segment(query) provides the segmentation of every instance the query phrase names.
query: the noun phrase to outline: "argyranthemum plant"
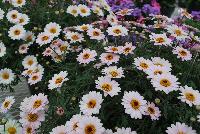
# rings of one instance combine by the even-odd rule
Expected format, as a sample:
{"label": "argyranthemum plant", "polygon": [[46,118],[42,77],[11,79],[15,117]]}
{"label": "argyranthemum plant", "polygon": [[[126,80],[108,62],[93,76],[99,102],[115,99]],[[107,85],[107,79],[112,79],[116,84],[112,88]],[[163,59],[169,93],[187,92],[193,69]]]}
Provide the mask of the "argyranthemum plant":
{"label": "argyranthemum plant", "polygon": [[[1,4],[0,15],[0,20],[1,26],[0,33],[0,88],[5,91],[11,89],[11,91],[18,92],[12,88],[15,85],[24,77],[27,81],[32,95],[23,99],[19,108],[16,107],[17,99],[15,96],[9,96],[2,98],[0,103],[1,109],[0,111],[4,118],[1,122],[0,132],[11,134],[48,134],[137,134],[166,134],[196,134],[200,133],[199,123],[200,119],[200,103],[199,82],[200,78],[199,47],[200,42],[198,25],[188,25],[189,21],[199,24],[186,10],[181,10],[177,20],[159,14],[160,8],[155,0],[152,6],[144,4],[142,14],[140,9],[131,6],[121,9],[113,10],[105,0],[93,1],[84,1],[58,0],[52,1],[46,0],[40,1],[34,0],[30,1],[22,0],[4,0]],[[10,109],[19,109],[19,113],[18,118],[14,119],[7,114]],[[152,13],[146,18],[144,14]]]}

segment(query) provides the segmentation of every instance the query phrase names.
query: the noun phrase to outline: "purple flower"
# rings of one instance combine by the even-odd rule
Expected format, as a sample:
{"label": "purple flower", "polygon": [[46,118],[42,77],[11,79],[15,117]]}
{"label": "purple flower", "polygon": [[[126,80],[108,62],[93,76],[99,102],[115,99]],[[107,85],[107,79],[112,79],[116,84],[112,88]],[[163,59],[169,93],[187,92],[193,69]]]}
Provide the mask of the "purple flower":
{"label": "purple flower", "polygon": [[200,11],[192,11],[192,13],[191,13],[194,19],[200,21]]}

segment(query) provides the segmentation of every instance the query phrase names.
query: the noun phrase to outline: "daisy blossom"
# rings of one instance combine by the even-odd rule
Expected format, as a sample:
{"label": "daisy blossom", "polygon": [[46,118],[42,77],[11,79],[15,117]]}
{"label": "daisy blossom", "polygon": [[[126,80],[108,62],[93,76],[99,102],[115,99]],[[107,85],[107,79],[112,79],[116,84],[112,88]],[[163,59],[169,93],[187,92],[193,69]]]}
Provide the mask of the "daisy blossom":
{"label": "daisy blossom", "polygon": [[78,7],[75,5],[70,5],[69,7],[68,5],[67,12],[68,13],[76,17],[78,16],[79,12]]}
{"label": "daisy blossom", "polygon": [[180,87],[181,94],[180,92],[180,95],[182,95],[177,98],[179,99],[183,102],[187,103],[190,107],[193,105],[200,105],[200,94],[198,90],[193,90],[193,89],[192,87],[188,87],[187,85],[183,87]]}
{"label": "daisy blossom", "polygon": [[197,134],[196,130],[193,130],[192,127],[190,127],[184,123],[176,122],[176,124],[172,124],[171,126],[167,128],[166,133],[169,134]]}
{"label": "daisy blossom", "polygon": [[10,84],[14,81],[15,75],[12,71],[11,69],[3,68],[5,69],[1,69],[0,72],[0,84]]}
{"label": "daisy blossom", "polygon": [[27,56],[23,59],[22,64],[24,67],[25,68],[29,68],[34,67],[38,64],[37,59],[36,57],[32,55],[29,55]]}
{"label": "daisy blossom", "polygon": [[49,47],[47,47],[43,53],[42,52],[43,56],[51,56],[51,55],[53,52],[53,50]]}
{"label": "daisy blossom", "polygon": [[145,73],[148,75],[147,78],[154,78],[154,76],[164,74],[170,73],[169,68],[167,68],[164,66],[159,66],[154,65],[150,66],[150,67]]}
{"label": "daisy blossom", "polygon": [[35,128],[33,126],[29,125],[24,125],[22,129],[23,134],[36,134]]}
{"label": "daisy blossom", "polygon": [[151,102],[148,102],[146,107],[145,114],[145,115],[149,115],[150,116],[152,120],[159,120],[160,115],[161,117],[161,112],[158,107],[157,108],[153,102],[149,103]]}
{"label": "daisy blossom", "polygon": [[29,31],[27,31],[24,36],[23,39],[23,40],[27,41],[30,46],[33,42],[34,42],[36,38],[33,32]]}
{"label": "daisy blossom", "polygon": [[3,57],[6,53],[6,48],[3,42],[0,42],[0,57]]}
{"label": "daisy blossom", "polygon": [[185,40],[183,39],[188,38],[188,34],[183,30],[183,28],[173,24],[174,25],[168,25],[168,27],[166,28],[169,33],[173,36],[176,37],[177,40]]}
{"label": "daisy blossom", "polygon": [[66,126],[62,125],[60,126],[58,126],[52,129],[52,131],[48,134],[67,134],[67,130]]}
{"label": "daisy blossom", "polygon": [[133,54],[133,51],[136,47],[131,44],[133,43],[127,42],[126,41],[125,46],[122,47],[122,52],[124,55]]}
{"label": "daisy blossom", "polygon": [[24,28],[22,28],[24,27],[20,25],[16,25],[12,27],[11,27],[8,32],[10,34],[8,35],[11,39],[15,40],[19,40],[22,39],[25,35],[26,32]]}
{"label": "daisy blossom", "polygon": [[40,33],[37,37],[36,42],[37,43],[41,46],[49,43],[53,40],[53,38],[52,34],[45,32]]}
{"label": "daisy blossom", "polygon": [[20,54],[26,54],[28,52],[29,46],[28,44],[24,44],[20,45],[18,50]]}
{"label": "daisy blossom", "polygon": [[176,91],[177,91],[179,87],[179,84],[181,83],[177,82],[178,80],[179,79],[175,77],[177,76],[172,75],[168,73],[169,74],[165,74],[157,75],[151,80],[151,82],[156,91],[164,91],[167,95],[169,92]]}
{"label": "daisy blossom", "polygon": [[108,27],[107,31],[108,35],[117,36],[124,36],[128,35],[128,29],[120,25],[115,25],[111,27]]}
{"label": "daisy blossom", "polygon": [[2,113],[6,113],[12,106],[15,101],[14,96],[8,96],[8,98],[7,96],[3,102],[2,101],[0,112]]}
{"label": "daisy blossom", "polygon": [[121,46],[116,46],[118,47],[114,46],[108,46],[103,48],[107,51],[106,52],[111,53],[115,53],[118,54],[116,53],[121,54],[123,50],[122,51],[123,47]]}
{"label": "daisy blossom", "polygon": [[145,59],[142,57],[136,57],[138,58],[134,58],[134,63],[133,63],[137,68],[137,69],[141,70],[146,71],[153,65],[152,61],[148,60],[149,59]]}
{"label": "daisy blossom", "polygon": [[82,97],[81,102],[80,100],[80,105],[79,105],[81,112],[85,115],[87,115],[98,114],[101,107],[101,103],[103,102],[102,95],[98,92],[92,91]]}
{"label": "daisy blossom", "polygon": [[29,15],[24,14],[20,14],[19,22],[16,23],[20,25],[25,25],[29,23],[30,19],[28,16]]}
{"label": "daisy blossom", "polygon": [[171,63],[169,61],[159,57],[152,57],[151,59],[154,65],[158,66],[165,67],[165,69],[168,69],[166,70],[171,71],[171,67],[172,67]]}
{"label": "daisy blossom", "polygon": [[22,7],[24,4],[25,6],[26,0],[12,0],[12,5],[15,7]]}
{"label": "daisy blossom", "polygon": [[103,125],[100,120],[101,119],[99,119],[96,117],[88,116],[84,116],[79,122],[78,124],[77,133],[82,134],[102,134],[105,130],[103,127]]}
{"label": "daisy blossom", "polygon": [[45,26],[44,30],[47,34],[48,33],[54,37],[58,37],[61,31],[61,26],[58,24],[54,22],[51,22]]}
{"label": "daisy blossom", "polygon": [[79,14],[83,17],[89,16],[91,13],[90,8],[89,8],[85,5],[79,4],[78,6]]}
{"label": "daisy blossom", "polygon": [[92,39],[101,40],[105,38],[105,36],[102,31],[101,33],[101,30],[96,28],[90,28],[87,32],[87,33],[90,37],[90,39]]}
{"label": "daisy blossom", "polygon": [[68,74],[67,71],[62,71],[58,74],[54,74],[54,75],[50,81],[49,79],[48,89],[52,89],[56,88],[61,87],[64,82],[68,80],[68,78],[66,78]]}
{"label": "daisy blossom", "polygon": [[120,78],[125,77],[124,74],[124,70],[121,68],[123,67],[117,68],[117,66],[111,66],[104,68],[102,71],[102,73],[111,78]]}
{"label": "daisy blossom", "polygon": [[77,32],[67,32],[66,34],[66,38],[70,40],[70,43],[82,42],[84,40],[83,36],[84,35]]}
{"label": "daisy blossom", "polygon": [[130,91],[132,92],[125,92],[122,100],[122,105],[123,105],[125,109],[125,113],[130,114],[131,118],[138,119],[142,119],[142,115],[146,114],[145,113],[146,105],[147,101],[143,99],[145,98],[139,94],[139,93],[135,91]]}
{"label": "daisy blossom", "polygon": [[82,52],[78,55],[77,60],[80,64],[88,64],[92,61],[95,61],[95,56],[96,58],[97,54],[95,50],[85,49],[84,48],[83,52]]}
{"label": "daisy blossom", "polygon": [[111,65],[113,63],[118,63],[120,56],[112,53],[103,53],[100,55],[100,59],[103,64]]}
{"label": "daisy blossom", "polygon": [[88,24],[82,24],[84,25],[77,26],[75,27],[77,31],[86,31],[92,28],[92,25]]}
{"label": "daisy blossom", "polygon": [[16,10],[12,10],[8,12],[6,16],[6,18],[7,18],[9,22],[14,23],[15,23],[19,22],[19,19],[21,14]]}
{"label": "daisy blossom", "polygon": [[188,52],[188,50],[178,46],[174,48],[173,53],[173,54],[177,54],[177,57],[181,59],[183,61],[187,61],[192,59],[192,54],[191,54],[189,50]]}
{"label": "daisy blossom", "polygon": [[118,24],[118,20],[116,16],[114,14],[110,14],[106,16],[108,17],[106,19],[110,25],[117,25]]}
{"label": "daisy blossom", "polygon": [[66,122],[66,125],[65,125],[69,134],[77,134],[77,130],[79,121],[81,120],[83,116],[79,114],[75,115],[73,115],[73,116],[70,120]]}
{"label": "daisy blossom", "polygon": [[0,129],[0,133],[3,134],[22,134],[22,128],[21,128],[19,123],[15,120],[13,120],[9,119],[6,123],[5,126],[5,130],[4,132],[4,127],[1,127]]}
{"label": "daisy blossom", "polygon": [[98,77],[98,80],[95,80],[96,86],[96,88],[101,90],[105,92],[104,93],[105,96],[110,95],[112,97],[116,95],[118,95],[119,92],[121,92],[121,88],[119,86],[118,82],[117,82],[113,80],[110,79],[112,78],[106,77]]}
{"label": "daisy blossom", "polygon": [[161,45],[162,47],[162,45],[166,46],[170,46],[172,42],[171,43],[171,39],[169,39],[166,35],[166,33],[161,34],[157,34],[153,33],[148,37],[150,37],[150,41],[153,41],[154,43],[154,45]]}

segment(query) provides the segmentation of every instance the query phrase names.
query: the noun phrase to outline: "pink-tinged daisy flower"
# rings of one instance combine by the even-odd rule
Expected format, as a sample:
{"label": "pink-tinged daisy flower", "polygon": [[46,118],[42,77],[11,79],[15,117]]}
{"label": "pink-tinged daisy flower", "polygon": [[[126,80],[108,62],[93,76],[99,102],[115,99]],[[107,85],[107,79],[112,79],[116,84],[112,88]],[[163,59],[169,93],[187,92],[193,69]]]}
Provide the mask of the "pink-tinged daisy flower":
{"label": "pink-tinged daisy flower", "polygon": [[92,39],[101,40],[105,38],[105,36],[101,30],[96,28],[91,28],[87,31],[87,35],[91,36],[90,37],[90,39]]}
{"label": "pink-tinged daisy flower", "polygon": [[73,115],[73,116],[68,122],[67,120],[65,127],[66,125],[67,131],[68,133],[71,134],[77,134],[77,130],[79,126],[78,125],[78,124],[82,118],[83,116],[79,114],[75,115]]}
{"label": "pink-tinged daisy flower", "polygon": [[154,45],[158,45],[162,46],[162,45],[166,46],[170,46],[172,42],[171,43],[171,39],[168,38],[166,34],[167,33],[159,34],[152,33],[149,37],[150,37],[150,41],[154,42]]}
{"label": "pink-tinged daisy flower", "polygon": [[187,61],[192,59],[192,54],[191,54],[189,50],[188,52],[188,50],[178,46],[174,48],[173,53],[173,54],[177,54],[177,57],[181,59],[183,61]]}
{"label": "pink-tinged daisy flower", "polygon": [[108,14],[106,19],[110,25],[118,25],[118,21],[117,17],[113,14],[109,14],[109,16]]}
{"label": "pink-tinged daisy flower", "polygon": [[78,55],[77,60],[80,64],[88,64],[92,61],[95,61],[95,56],[96,58],[97,54],[95,50],[85,49],[84,48],[83,52],[82,52]]}
{"label": "pink-tinged daisy flower", "polygon": [[179,87],[181,88],[179,90],[181,91],[180,95],[182,95],[177,98],[179,99],[183,102],[187,103],[190,107],[193,105],[200,105],[200,94],[198,90],[193,90],[193,89],[192,87],[188,87],[187,85],[183,87]]}
{"label": "pink-tinged daisy flower", "polygon": [[43,53],[42,52],[43,56],[51,56],[53,52],[53,50],[49,47],[47,47]]}
{"label": "pink-tinged daisy flower", "polygon": [[82,42],[84,40],[83,36],[84,38],[83,34],[81,34],[77,32],[67,32],[66,34],[66,38],[70,40],[70,43]]}
{"label": "pink-tinged daisy flower", "polygon": [[88,116],[84,116],[79,122],[78,124],[77,133],[82,134],[102,134],[105,130],[103,127],[103,125],[100,120],[101,119],[99,119],[96,117]]}
{"label": "pink-tinged daisy flower", "polygon": [[156,91],[162,91],[166,93],[167,94],[173,91],[177,91],[179,89],[179,85],[180,83],[178,82],[178,78],[175,78],[177,77],[169,73],[167,74],[156,75],[152,80],[151,78],[151,82]]}
{"label": "pink-tinged daisy flower", "polygon": [[167,128],[166,133],[169,134],[197,134],[196,130],[193,130],[192,127],[190,127],[184,123],[176,122],[176,124],[172,124],[171,126]]}
{"label": "pink-tinged daisy flower", "polygon": [[147,101],[143,99],[145,98],[139,94],[139,93],[135,91],[130,91],[132,92],[125,92],[122,100],[122,105],[123,105],[125,109],[125,113],[129,114],[132,117],[130,118],[138,119],[142,119],[142,115],[146,114],[145,113],[146,105]]}
{"label": "pink-tinged daisy flower", "polygon": [[103,48],[107,51],[105,52],[112,53],[121,54],[122,52],[123,47],[121,46],[108,46]]}
{"label": "pink-tinged daisy flower", "polygon": [[78,11],[80,15],[80,16],[85,17],[89,16],[91,13],[90,8],[85,5],[81,4],[79,4],[78,7]]}
{"label": "pink-tinged daisy flower", "polygon": [[133,63],[137,68],[137,69],[141,70],[146,71],[153,65],[152,61],[148,60],[149,59],[145,59],[142,57],[136,57],[138,58],[134,58],[134,63]]}
{"label": "pink-tinged daisy flower", "polygon": [[15,101],[14,96],[9,96],[5,98],[5,99],[1,104],[0,112],[2,113],[6,113],[12,106]]}
{"label": "pink-tinged daisy flower", "polygon": [[81,32],[87,31],[92,28],[92,25],[88,24],[82,24],[84,25],[77,26],[74,28],[78,31],[83,31]]}
{"label": "pink-tinged daisy flower", "polygon": [[62,125],[60,126],[58,126],[52,129],[53,130],[49,133],[52,134],[67,134],[67,130],[66,126]]}
{"label": "pink-tinged daisy flower", "polygon": [[23,126],[22,130],[23,134],[36,134],[35,128],[33,126],[29,125],[24,125],[26,126]]}
{"label": "pink-tinged daisy flower", "polygon": [[157,108],[153,102],[149,103],[151,102],[148,102],[146,107],[145,114],[145,115],[149,115],[150,116],[152,120],[159,120],[160,115],[161,117],[161,112],[158,107]]}
{"label": "pink-tinged daisy flower", "polygon": [[115,25],[111,27],[108,27],[107,31],[108,35],[117,36],[124,36],[128,35],[128,29],[120,25]]}
{"label": "pink-tinged daisy flower", "polygon": [[133,51],[136,47],[131,44],[133,43],[127,42],[126,41],[125,46],[122,47],[122,52],[124,55],[133,54]]}
{"label": "pink-tinged daisy flower", "polygon": [[100,55],[100,59],[103,64],[111,65],[113,63],[118,63],[120,56],[112,53],[103,53]]}
{"label": "pink-tinged daisy flower", "polygon": [[40,33],[37,37],[36,42],[37,43],[41,46],[49,43],[53,40],[53,36],[50,34],[46,32],[42,32],[44,33]]}
{"label": "pink-tinged daisy flower", "polygon": [[95,80],[96,86],[96,88],[101,90],[103,91],[105,96],[110,95],[112,97],[116,95],[118,95],[119,92],[121,92],[121,88],[119,87],[119,83],[114,80],[110,80],[112,79],[108,77],[98,77],[98,80]]}
{"label": "pink-tinged daisy flower", "polygon": [[105,67],[102,71],[102,73],[111,78],[120,78],[125,77],[124,74],[124,70],[121,68],[123,67],[117,68],[117,66],[108,66],[110,67]]}
{"label": "pink-tinged daisy flower", "polygon": [[29,49],[29,45],[27,44],[23,44],[21,45],[20,45],[18,50],[20,54],[26,54],[27,53]]}
{"label": "pink-tinged daisy flower", "polygon": [[42,74],[38,73],[34,73],[30,75],[29,74],[28,83],[31,85],[33,85],[41,81],[43,76]]}

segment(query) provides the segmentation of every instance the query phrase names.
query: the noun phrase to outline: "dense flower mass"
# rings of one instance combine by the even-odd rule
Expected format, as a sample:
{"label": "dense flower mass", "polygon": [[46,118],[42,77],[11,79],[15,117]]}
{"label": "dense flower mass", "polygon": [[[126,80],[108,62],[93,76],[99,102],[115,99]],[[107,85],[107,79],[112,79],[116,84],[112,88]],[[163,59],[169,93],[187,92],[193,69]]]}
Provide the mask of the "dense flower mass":
{"label": "dense flower mass", "polygon": [[[5,91],[10,90],[10,96],[5,93],[6,97],[0,98],[0,112],[3,118],[0,122],[0,134],[64,134],[138,134],[196,134],[200,133],[199,123],[200,119],[200,87],[199,83],[200,77],[199,63],[200,41],[199,16],[198,12],[192,12],[191,14],[184,9],[180,9],[175,19],[169,18],[160,14],[160,5],[156,0],[152,0],[148,4],[142,1],[122,0],[107,0],[92,1],[88,0],[84,1],[72,0],[67,1],[63,0],[54,1],[44,0],[40,1],[34,0],[30,1],[24,0],[3,0],[0,4],[0,23],[1,27],[0,32],[0,90]],[[31,91],[31,96],[27,95],[20,103],[17,107],[18,99],[24,96],[15,96],[14,92],[21,92],[12,88],[19,83],[21,79],[25,79]],[[9,114],[10,111],[14,111],[19,112],[16,118]]]}

